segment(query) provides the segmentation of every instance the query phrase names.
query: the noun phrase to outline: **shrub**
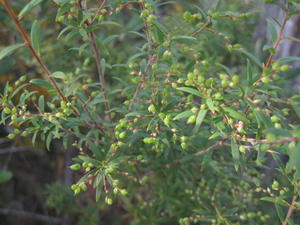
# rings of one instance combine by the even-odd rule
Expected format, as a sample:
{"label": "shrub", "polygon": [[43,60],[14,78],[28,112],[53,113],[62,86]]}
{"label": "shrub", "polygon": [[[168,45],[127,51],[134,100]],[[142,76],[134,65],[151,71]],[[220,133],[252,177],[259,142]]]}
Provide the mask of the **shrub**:
{"label": "shrub", "polygon": [[[133,224],[272,224],[276,221],[290,225],[299,218],[295,212],[300,204],[298,200],[300,171],[299,162],[300,149],[299,122],[300,112],[299,95],[286,96],[283,90],[285,83],[283,76],[291,68],[287,63],[300,59],[296,57],[275,59],[276,50],[284,38],[282,33],[288,19],[297,13],[296,0],[279,3],[268,1],[282,7],[286,15],[283,22],[268,20],[268,27],[273,42],[260,51],[268,57],[264,59],[257,58],[249,49],[253,46],[250,36],[255,20],[249,11],[242,13],[227,11],[220,0],[208,9],[197,8],[175,15],[169,15],[166,9],[175,3],[148,0],[130,1],[123,0],[105,1],[101,4],[87,1],[56,0],[57,13],[54,20],[46,15],[31,23],[30,36],[22,22],[41,1],[32,0],[16,15],[8,0],[0,1],[23,39],[16,44],[3,48],[0,53],[0,59],[18,49],[28,58],[25,48],[30,51],[44,79],[27,76],[21,76],[15,85],[7,84],[1,97],[2,110],[1,123],[15,127],[8,138],[12,139],[30,135],[34,144],[39,137],[44,142],[47,149],[51,149],[52,139],[61,139],[65,147],[74,146],[78,152],[71,169],[81,172],[81,178],[70,187],[76,195],[94,188],[96,201],[105,201],[109,206],[118,202],[129,214]],[[50,20],[50,24],[61,27],[54,53],[44,46],[42,39],[45,35],[41,23],[45,20]],[[278,172],[273,171],[271,181],[266,180],[263,168],[269,156],[278,164]],[[268,206],[269,202],[274,203],[279,220]],[[289,160],[286,165],[281,159],[281,155],[289,155]],[[71,48],[72,51],[62,51],[63,47]],[[50,59],[51,70],[47,66]]]}

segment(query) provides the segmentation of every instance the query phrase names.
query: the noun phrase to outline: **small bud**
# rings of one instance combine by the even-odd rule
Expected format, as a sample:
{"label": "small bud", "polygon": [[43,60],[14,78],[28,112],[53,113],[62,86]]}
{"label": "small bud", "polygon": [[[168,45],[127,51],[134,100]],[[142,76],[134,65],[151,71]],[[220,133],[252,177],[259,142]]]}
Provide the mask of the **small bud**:
{"label": "small bud", "polygon": [[193,115],[189,117],[187,121],[187,124],[192,124],[196,122],[196,117],[197,116]]}
{"label": "small bud", "polygon": [[78,163],[71,165],[70,168],[72,170],[79,170],[81,167],[82,166]]}
{"label": "small bud", "polygon": [[14,139],[15,138],[15,134],[11,133],[6,137],[9,139]]}
{"label": "small bud", "polygon": [[5,107],[3,111],[4,111],[5,114],[11,114],[11,109],[7,107]]}
{"label": "small bud", "polygon": [[152,104],[148,107],[148,111],[154,113],[156,112],[156,109],[154,105]]}

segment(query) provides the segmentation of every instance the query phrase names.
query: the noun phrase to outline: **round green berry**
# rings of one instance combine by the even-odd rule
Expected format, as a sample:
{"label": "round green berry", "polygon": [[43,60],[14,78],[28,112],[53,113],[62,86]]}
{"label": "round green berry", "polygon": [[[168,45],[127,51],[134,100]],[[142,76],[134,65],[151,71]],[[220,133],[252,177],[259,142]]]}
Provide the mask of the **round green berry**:
{"label": "round green berry", "polygon": [[196,122],[196,117],[197,116],[193,115],[189,117],[187,121],[187,124],[192,124]]}
{"label": "round green berry", "polygon": [[72,165],[71,164],[70,169],[75,171],[81,169],[81,165],[78,163]]}
{"label": "round green berry", "polygon": [[11,114],[11,109],[7,107],[6,106],[3,110],[5,114]]}
{"label": "round green berry", "polygon": [[156,111],[156,109],[154,105],[152,104],[148,107],[148,111],[152,113],[155,113]]}
{"label": "round green berry", "polygon": [[10,133],[7,137],[9,139],[14,139],[16,135],[14,133]]}

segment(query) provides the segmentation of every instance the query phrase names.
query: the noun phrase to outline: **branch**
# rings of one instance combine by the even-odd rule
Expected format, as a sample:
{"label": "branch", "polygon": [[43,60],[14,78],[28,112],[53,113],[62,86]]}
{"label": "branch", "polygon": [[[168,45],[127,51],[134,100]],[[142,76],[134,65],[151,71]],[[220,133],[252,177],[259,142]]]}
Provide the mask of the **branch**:
{"label": "branch", "polygon": [[28,35],[25,30],[20,23],[20,22],[14,11],[11,7],[8,1],[9,0],[1,0],[1,4],[2,4],[9,15],[14,22],[18,30],[24,41],[24,43],[30,50],[34,57],[37,61],[40,66],[47,76],[47,77],[57,92],[64,101],[68,102],[68,100],[61,90],[58,86],[55,80],[51,77],[51,73],[39,55],[34,48],[32,44]]}
{"label": "branch", "polygon": [[294,206],[298,198],[298,195],[295,195],[292,200],[292,202],[289,207],[285,220],[282,224],[283,225],[288,225],[288,221],[289,219],[292,215],[294,210]]}
{"label": "branch", "polygon": [[[104,96],[105,101],[104,103],[105,109],[108,114],[109,120],[111,123],[112,119],[112,118],[110,110],[110,105],[107,92],[106,91],[106,85],[105,76],[101,63],[101,59],[100,52],[97,45],[94,32],[93,31],[89,31],[91,32],[88,32],[89,40],[91,44],[92,51],[93,51],[97,69],[98,76],[100,83],[100,89],[102,92]],[[78,5],[80,9],[84,10],[88,9],[84,0],[79,0]],[[88,21],[85,21],[86,28],[87,27],[88,27],[92,24]],[[100,7],[101,9],[105,3],[105,1],[103,1]]]}
{"label": "branch", "polygon": [[14,147],[0,149],[0,154],[13,153],[17,152],[21,152],[33,150],[33,148],[31,147],[18,147],[12,146]]}
{"label": "branch", "polygon": [[0,214],[17,216],[22,217],[27,217],[33,220],[35,220],[51,224],[66,224],[66,221],[62,219],[54,217],[34,213],[20,210],[8,209],[0,209]]}
{"label": "branch", "polygon": [[[224,141],[219,141],[217,142],[206,149],[202,151],[198,152],[193,155],[194,157],[198,157],[207,153],[213,150],[218,147],[223,146],[225,145]],[[165,165],[166,168],[169,168],[176,164],[180,162],[180,160],[174,160],[174,161]]]}
{"label": "branch", "polygon": [[294,137],[288,137],[280,139],[274,141],[270,141],[265,139],[257,140],[259,139],[248,138],[244,139],[242,138],[238,138],[239,141],[250,142],[259,143],[276,144],[282,144],[291,142],[296,141],[300,141],[300,136],[296,136]]}
{"label": "branch", "polygon": [[220,141],[216,143],[209,147],[203,151],[198,152],[193,155],[196,157],[197,157],[205,154],[211,151],[220,146],[224,145],[223,141]]}

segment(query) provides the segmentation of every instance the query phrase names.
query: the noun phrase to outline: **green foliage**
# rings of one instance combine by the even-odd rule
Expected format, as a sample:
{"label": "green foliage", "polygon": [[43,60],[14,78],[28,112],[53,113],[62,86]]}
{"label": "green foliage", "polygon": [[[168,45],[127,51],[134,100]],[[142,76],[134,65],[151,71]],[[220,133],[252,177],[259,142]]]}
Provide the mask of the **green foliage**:
{"label": "green foliage", "polygon": [[[8,135],[10,139],[30,136],[33,144],[38,139],[43,141],[47,149],[51,149],[51,142],[55,139],[60,139],[65,147],[74,146],[78,151],[71,169],[80,172],[81,177],[70,187],[77,196],[91,189],[95,191],[96,200],[113,207],[119,206],[130,215],[130,224],[269,224],[297,221],[300,215],[287,213],[299,207],[299,161],[300,137],[298,92],[291,97],[285,96],[282,90],[284,83],[282,77],[290,68],[286,63],[297,58],[273,59],[282,38],[282,32],[277,31],[276,21],[267,21],[273,46],[268,49],[268,58],[257,58],[252,51],[253,44],[247,32],[253,32],[254,14],[247,12],[234,12],[219,0],[208,7],[197,7],[188,11],[169,14],[166,8],[176,6],[175,2],[166,2],[145,0],[137,1],[107,1],[100,5],[92,1],[60,1],[56,0],[57,14],[51,24],[61,28],[52,50],[48,49],[49,40],[42,39],[43,26],[39,21],[47,20],[46,16],[31,22],[31,41],[27,44],[40,69],[39,73],[45,75],[47,79],[21,77],[14,88],[8,83],[0,99],[3,109],[0,122],[22,129]],[[47,205],[54,208],[59,213],[72,213],[69,192],[58,186],[49,186]],[[279,174],[274,172],[274,183],[265,181],[264,162],[271,156],[279,165]],[[93,224],[98,218],[98,213],[87,207],[78,224]],[[30,1],[19,14],[19,19],[24,19],[41,1]],[[281,7],[286,11],[287,19],[293,15],[296,1],[286,1]],[[2,49],[0,56],[5,57],[21,46],[17,44]],[[17,28],[26,43],[25,30],[17,19]],[[291,158],[286,166],[280,159],[279,154],[286,154]],[[1,1],[9,15],[13,17],[9,3],[5,0]],[[273,214],[268,202],[272,202],[278,213],[278,218]],[[278,29],[284,29],[284,22]]]}

